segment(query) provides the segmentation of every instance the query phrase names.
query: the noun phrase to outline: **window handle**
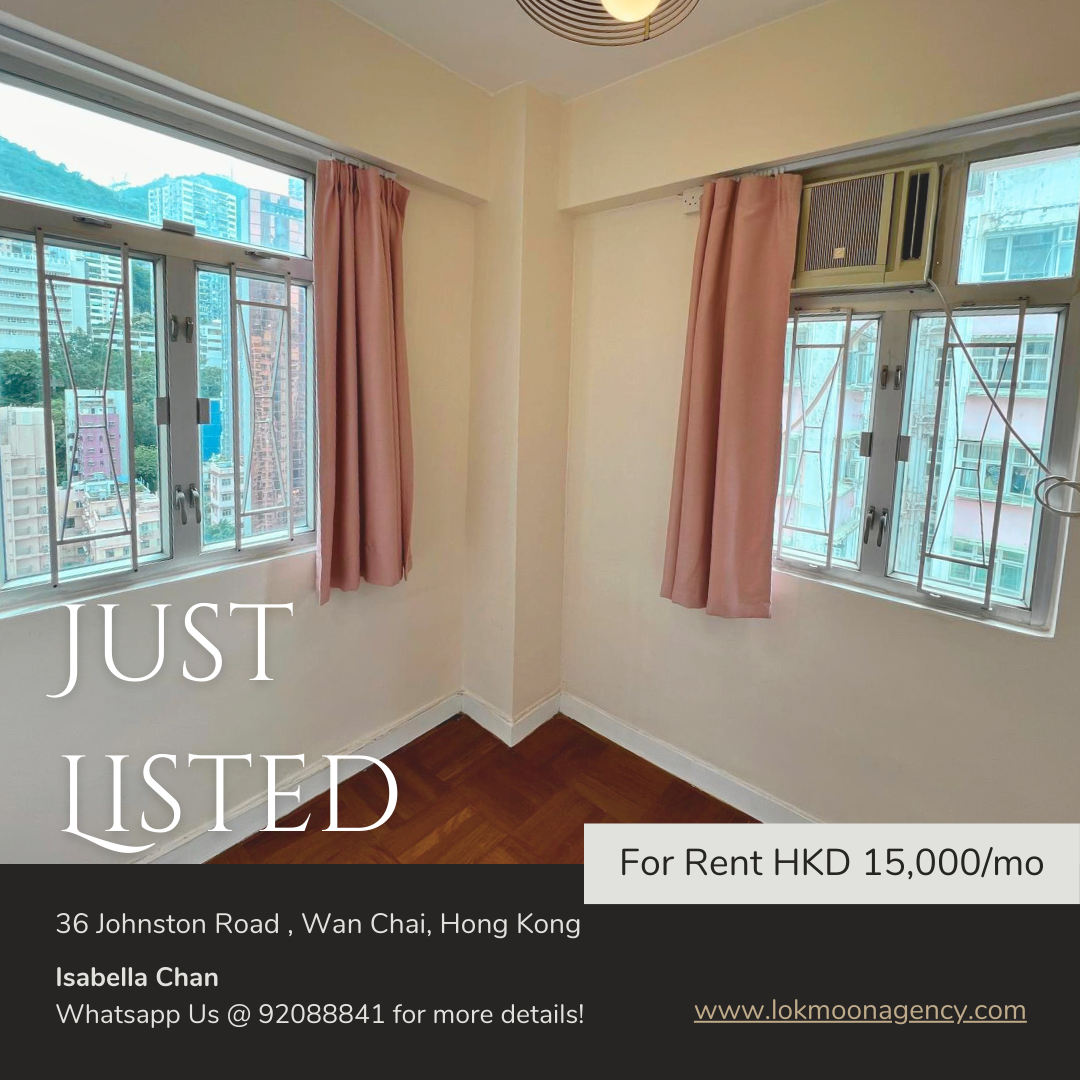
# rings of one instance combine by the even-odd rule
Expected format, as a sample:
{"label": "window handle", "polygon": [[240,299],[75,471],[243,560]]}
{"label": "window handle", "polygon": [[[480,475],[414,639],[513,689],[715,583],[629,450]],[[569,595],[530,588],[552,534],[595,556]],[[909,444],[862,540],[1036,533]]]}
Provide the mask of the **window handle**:
{"label": "window handle", "polygon": [[77,214],[72,219],[79,224],[101,228],[112,229],[112,224],[106,219],[89,215]]}
{"label": "window handle", "polygon": [[877,545],[879,548],[882,546],[884,537],[888,526],[889,516],[889,509],[886,508],[882,510],[879,522],[877,541]]}
{"label": "window handle", "polygon": [[186,525],[188,521],[187,516],[187,501],[181,485],[176,485],[174,492],[174,507],[180,510],[181,518],[181,524]]}
{"label": "window handle", "polygon": [[870,506],[867,511],[864,523],[862,542],[865,546],[868,543],[870,535],[876,516],[876,507]]}
{"label": "window handle", "polygon": [[202,525],[201,501],[199,491],[197,485],[193,483],[189,487],[188,498],[191,505],[194,508],[196,517],[196,523]]}
{"label": "window handle", "polygon": [[191,343],[193,341],[194,331],[194,321],[193,317],[189,316],[185,319],[185,339],[187,343]]}
{"label": "window handle", "polygon": [[175,315],[170,315],[168,320],[169,330],[169,337],[170,341],[175,342],[178,340],[179,332],[179,318]]}
{"label": "window handle", "polygon": [[904,369],[902,365],[898,365],[895,369],[894,376],[894,386],[897,391],[901,390],[903,383],[903,375]]}

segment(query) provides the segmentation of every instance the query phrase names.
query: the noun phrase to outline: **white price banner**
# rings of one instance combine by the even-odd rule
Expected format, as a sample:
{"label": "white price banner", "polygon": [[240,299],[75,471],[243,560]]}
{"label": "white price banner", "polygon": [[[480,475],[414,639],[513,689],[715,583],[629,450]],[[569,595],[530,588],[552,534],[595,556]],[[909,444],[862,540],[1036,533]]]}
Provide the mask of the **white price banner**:
{"label": "white price banner", "polygon": [[1080,904],[1080,824],[800,824],[796,825],[650,824],[589,825],[585,826],[585,903],[606,904],[901,904],[987,904]]}

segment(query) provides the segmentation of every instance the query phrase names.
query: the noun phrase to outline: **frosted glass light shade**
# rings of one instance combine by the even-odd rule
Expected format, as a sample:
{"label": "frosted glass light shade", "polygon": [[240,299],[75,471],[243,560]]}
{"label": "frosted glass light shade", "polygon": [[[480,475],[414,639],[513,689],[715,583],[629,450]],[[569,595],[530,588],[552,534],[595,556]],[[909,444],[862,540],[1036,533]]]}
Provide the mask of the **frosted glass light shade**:
{"label": "frosted glass light shade", "polygon": [[653,13],[660,4],[660,0],[602,0],[603,6],[613,18],[623,22],[638,22],[643,20]]}

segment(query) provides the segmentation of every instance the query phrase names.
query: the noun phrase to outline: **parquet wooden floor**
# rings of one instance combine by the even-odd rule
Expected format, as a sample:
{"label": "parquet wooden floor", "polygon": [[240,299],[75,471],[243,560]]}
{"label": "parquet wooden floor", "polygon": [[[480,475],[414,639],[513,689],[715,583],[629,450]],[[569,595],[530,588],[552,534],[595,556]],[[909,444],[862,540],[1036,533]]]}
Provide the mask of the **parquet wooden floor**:
{"label": "parquet wooden floor", "polygon": [[[585,822],[750,822],[754,820],[561,715],[550,720],[513,749],[462,714],[386,758],[398,784],[397,812],[385,826],[366,833],[328,833],[329,795],[323,795],[290,814],[280,825],[298,825],[310,814],[307,831],[295,833],[258,833],[212,860],[216,863],[582,863]],[[372,766],[339,786],[339,823],[345,826],[377,821],[386,807],[387,787],[382,771]]]}

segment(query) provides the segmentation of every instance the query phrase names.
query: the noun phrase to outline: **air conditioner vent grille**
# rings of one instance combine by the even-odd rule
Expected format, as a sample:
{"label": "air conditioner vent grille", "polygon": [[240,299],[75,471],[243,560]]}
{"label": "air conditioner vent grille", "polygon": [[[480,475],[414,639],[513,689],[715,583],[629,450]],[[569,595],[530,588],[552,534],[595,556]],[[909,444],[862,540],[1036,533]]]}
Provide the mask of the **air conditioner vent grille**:
{"label": "air conditioner vent grille", "polygon": [[878,261],[879,234],[885,189],[885,174],[878,174],[822,184],[811,189],[803,272],[810,272],[845,267],[873,267]]}
{"label": "air conditioner vent grille", "polygon": [[903,260],[922,257],[925,226],[928,204],[930,176],[929,172],[911,173],[909,178],[901,256]]}

